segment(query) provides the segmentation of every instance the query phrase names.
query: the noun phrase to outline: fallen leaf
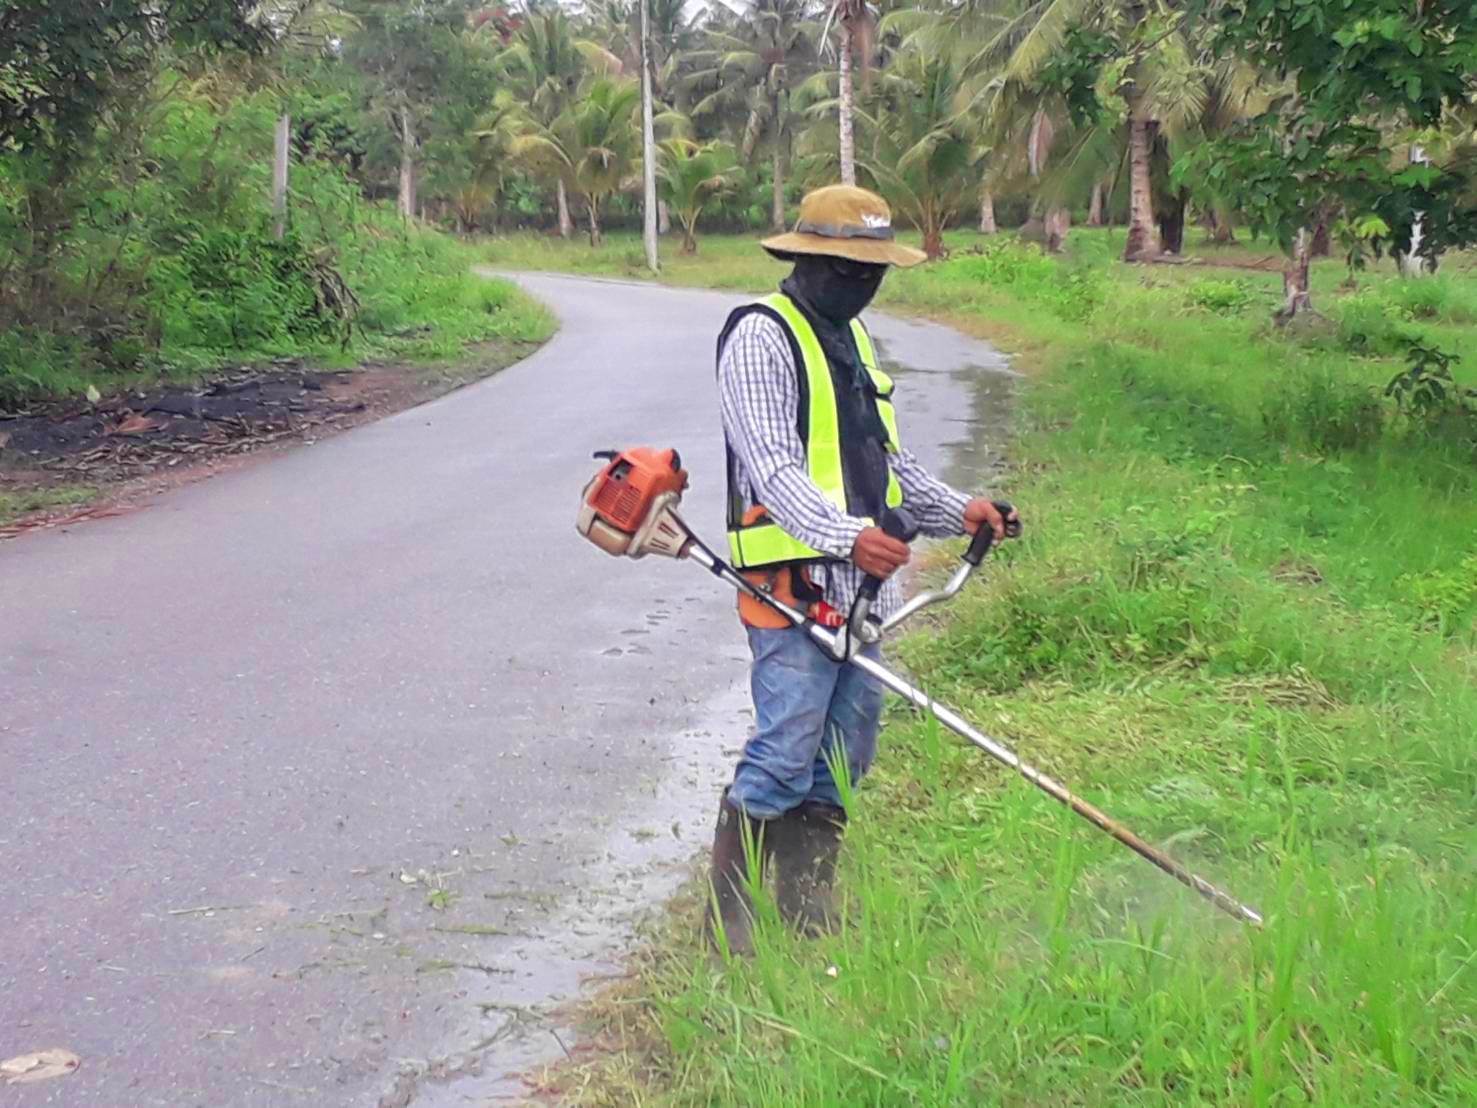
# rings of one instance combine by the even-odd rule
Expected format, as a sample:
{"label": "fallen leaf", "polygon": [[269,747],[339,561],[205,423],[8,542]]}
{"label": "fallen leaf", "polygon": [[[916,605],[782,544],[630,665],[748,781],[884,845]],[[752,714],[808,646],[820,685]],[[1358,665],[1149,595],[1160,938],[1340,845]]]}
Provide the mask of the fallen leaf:
{"label": "fallen leaf", "polygon": [[115,435],[129,435],[142,434],[160,430],[167,425],[167,419],[163,417],[141,414],[130,414],[108,433]]}
{"label": "fallen leaf", "polygon": [[67,1075],[79,1067],[80,1059],[75,1053],[59,1048],[53,1048],[10,1058],[0,1063],[0,1076],[9,1084],[29,1083]]}
{"label": "fallen leaf", "polygon": [[97,404],[102,398],[99,390],[93,385],[89,384],[86,388],[85,393],[86,399],[92,404]]}

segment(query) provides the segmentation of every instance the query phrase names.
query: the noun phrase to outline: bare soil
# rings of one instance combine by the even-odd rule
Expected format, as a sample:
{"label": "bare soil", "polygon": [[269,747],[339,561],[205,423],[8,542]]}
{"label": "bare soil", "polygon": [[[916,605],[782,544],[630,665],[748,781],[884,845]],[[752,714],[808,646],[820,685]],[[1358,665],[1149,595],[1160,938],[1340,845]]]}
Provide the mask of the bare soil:
{"label": "bare soil", "polygon": [[135,510],[164,490],[208,477],[270,451],[320,439],[426,401],[495,372],[530,354],[537,343],[496,340],[473,345],[454,362],[416,364],[371,362],[347,370],[325,370],[295,359],[229,369],[200,383],[122,392],[91,403],[81,398],[67,398],[0,415],[0,541],[34,530]]}

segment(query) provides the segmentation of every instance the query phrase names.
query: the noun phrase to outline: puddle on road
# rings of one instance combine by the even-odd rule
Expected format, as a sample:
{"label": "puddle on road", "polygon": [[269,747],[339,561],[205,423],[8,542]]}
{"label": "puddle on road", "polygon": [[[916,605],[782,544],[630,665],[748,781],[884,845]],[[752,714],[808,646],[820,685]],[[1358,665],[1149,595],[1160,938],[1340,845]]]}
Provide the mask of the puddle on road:
{"label": "puddle on road", "polygon": [[446,1108],[522,1102],[530,1095],[522,1076],[556,1060],[579,1039],[564,1009],[588,987],[623,973],[623,959],[636,943],[641,922],[663,906],[690,872],[691,859],[710,843],[717,798],[752,719],[744,668],[735,662],[733,685],[705,703],[702,726],[684,731],[671,742],[665,768],[636,817],[613,832],[600,856],[589,860],[575,878],[582,890],[568,898],[533,938],[499,951],[499,963],[518,967],[515,974],[499,979],[496,1005],[486,1007],[483,1024],[466,1030],[463,1041],[436,1064],[409,1066],[381,1099],[379,1108]]}
{"label": "puddle on road", "polygon": [[[408,1065],[382,1098],[379,1108],[445,1108],[524,1102],[532,1095],[522,1076],[557,1060],[579,1040],[567,1010],[584,990],[623,972],[623,960],[636,942],[641,921],[659,910],[691,870],[693,858],[708,847],[717,798],[752,719],[743,660],[733,661],[730,685],[704,705],[702,726],[682,732],[670,744],[665,768],[637,817],[612,832],[601,851],[560,886],[577,885],[582,890],[566,898],[533,938],[499,951],[499,963],[518,967],[515,974],[499,978],[496,1005],[483,1004],[484,1019],[464,1032],[439,1063]],[[933,472],[960,488],[990,491],[1005,465],[1004,446],[1010,437],[1015,376],[989,347],[938,325],[882,318],[876,327],[885,367],[896,378],[902,398],[903,440]],[[646,626],[658,630],[667,613],[647,613]],[[485,990],[485,978],[466,984],[468,991]],[[631,645],[606,650],[609,655],[642,649]],[[888,361],[891,353],[906,354],[908,365]],[[624,636],[644,635],[643,629],[629,628]]]}

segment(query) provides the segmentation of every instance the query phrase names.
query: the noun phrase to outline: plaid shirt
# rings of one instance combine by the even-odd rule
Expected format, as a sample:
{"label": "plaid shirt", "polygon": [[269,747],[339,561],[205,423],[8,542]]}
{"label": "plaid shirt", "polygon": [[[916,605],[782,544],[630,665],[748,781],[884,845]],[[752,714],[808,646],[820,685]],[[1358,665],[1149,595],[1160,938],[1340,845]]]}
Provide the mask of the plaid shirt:
{"label": "plaid shirt", "polygon": [[[721,353],[718,369],[721,415],[727,443],[735,458],[735,481],[747,507],[762,503],[784,532],[836,560],[814,568],[812,574],[823,587],[826,601],[843,614],[848,611],[866,575],[849,561],[854,542],[869,522],[840,510],[811,480],[805,448],[797,428],[798,394],[797,371],[787,336],[779,323],[760,313],[750,313],[735,326]],[[905,503],[928,536],[947,537],[963,534],[963,509],[970,498],[933,477],[908,450],[889,453],[889,464],[903,491]],[[902,603],[898,574],[886,581],[873,611],[884,619]]]}

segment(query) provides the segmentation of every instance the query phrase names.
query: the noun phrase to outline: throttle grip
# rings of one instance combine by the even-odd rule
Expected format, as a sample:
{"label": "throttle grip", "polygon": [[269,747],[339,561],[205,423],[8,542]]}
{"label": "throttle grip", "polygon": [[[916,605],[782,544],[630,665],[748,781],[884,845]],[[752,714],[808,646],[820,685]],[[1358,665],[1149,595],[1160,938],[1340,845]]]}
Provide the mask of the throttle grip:
{"label": "throttle grip", "polygon": [[992,501],[994,506],[1001,514],[1005,522],[1004,531],[1005,537],[1013,539],[1021,537],[1023,530],[1023,523],[1018,516],[1011,518],[1016,510],[1010,502],[1004,501]]}
{"label": "throttle grip", "polygon": [[[963,556],[963,560],[973,566],[979,566],[992,547],[995,541],[993,528],[982,523],[974,535],[968,549]],[[1017,538],[1022,534],[1023,526],[1019,518],[1011,519],[1015,509],[1013,505],[1004,501],[993,501],[994,506],[1005,520],[1004,534],[1009,538]]]}

